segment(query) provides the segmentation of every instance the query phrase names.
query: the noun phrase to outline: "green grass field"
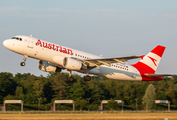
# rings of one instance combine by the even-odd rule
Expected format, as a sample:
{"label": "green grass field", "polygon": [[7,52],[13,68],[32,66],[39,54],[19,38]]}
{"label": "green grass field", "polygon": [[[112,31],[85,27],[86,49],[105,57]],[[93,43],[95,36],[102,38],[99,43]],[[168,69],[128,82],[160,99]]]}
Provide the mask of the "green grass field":
{"label": "green grass field", "polygon": [[43,120],[41,119],[50,120],[55,120],[59,119],[68,120],[103,120],[111,120],[109,119],[116,120],[118,119],[123,120],[132,120],[130,119],[137,120],[163,120],[166,118],[168,118],[168,120],[177,120],[177,113],[124,113],[118,112],[120,113],[104,113],[100,112],[92,113],[49,113],[43,114],[45,113],[38,114],[40,113],[35,114],[27,113],[23,113],[23,114],[19,112],[20,113],[13,114],[5,113],[1,113],[0,115],[0,119],[7,120],[26,120],[24,119],[31,120]]}

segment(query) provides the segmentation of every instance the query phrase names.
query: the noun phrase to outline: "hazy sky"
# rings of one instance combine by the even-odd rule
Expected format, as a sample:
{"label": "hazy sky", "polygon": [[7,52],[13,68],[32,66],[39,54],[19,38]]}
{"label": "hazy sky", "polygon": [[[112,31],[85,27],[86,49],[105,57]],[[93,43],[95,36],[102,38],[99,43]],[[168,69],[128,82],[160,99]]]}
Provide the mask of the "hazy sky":
{"label": "hazy sky", "polygon": [[[26,66],[22,67],[19,64],[24,60],[22,56],[12,52],[5,48],[2,43],[4,40],[10,38],[15,35],[32,35],[37,38],[66,46],[97,55],[103,55],[103,57],[120,57],[134,55],[142,55],[146,54],[158,45],[162,45],[166,47],[166,50],[158,68],[156,73],[166,73],[177,74],[177,4],[177,0],[49,0],[0,0],[0,42],[1,40],[0,49],[1,53],[0,68],[0,72],[10,72],[14,74],[18,73],[30,73],[36,75],[42,75],[46,76],[48,73],[38,70],[38,64],[39,60],[28,58],[26,62]],[[128,64],[136,63],[139,60],[128,61]]]}

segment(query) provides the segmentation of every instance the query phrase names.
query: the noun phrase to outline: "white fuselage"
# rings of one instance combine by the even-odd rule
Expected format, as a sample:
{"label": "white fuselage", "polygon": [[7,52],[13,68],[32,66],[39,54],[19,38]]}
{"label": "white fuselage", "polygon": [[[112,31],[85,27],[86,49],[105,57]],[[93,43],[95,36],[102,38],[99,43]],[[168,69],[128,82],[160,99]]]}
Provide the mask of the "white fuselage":
{"label": "white fuselage", "polygon": [[[57,66],[56,62],[54,58],[57,56],[70,57],[80,59],[97,59],[102,57],[90,54],[80,51],[70,48],[64,46],[51,43],[46,41],[41,40],[40,39],[41,44],[37,44],[39,43],[39,39],[33,38],[34,37],[23,36],[17,36],[23,40],[9,39],[4,41],[4,46],[10,50],[19,54],[23,55],[40,60],[49,62]],[[134,67],[130,65],[126,65],[118,63],[113,63],[115,64],[110,64],[110,66],[104,65],[99,66],[98,68],[94,68],[87,72],[87,70],[80,70],[76,72],[93,74],[96,75],[110,79],[121,80],[136,81],[140,81],[143,79],[142,78],[138,70]]]}

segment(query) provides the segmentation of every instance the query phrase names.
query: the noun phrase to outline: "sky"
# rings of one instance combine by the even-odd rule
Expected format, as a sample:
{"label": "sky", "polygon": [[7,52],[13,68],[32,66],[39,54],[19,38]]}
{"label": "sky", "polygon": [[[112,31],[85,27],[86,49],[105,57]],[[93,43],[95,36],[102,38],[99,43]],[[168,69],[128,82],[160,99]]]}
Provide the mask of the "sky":
{"label": "sky", "polygon": [[[104,57],[120,57],[136,55],[145,55],[158,45],[161,45],[167,47],[165,51],[156,73],[162,73],[177,74],[177,6],[177,0],[49,0],[0,0],[0,49],[1,53],[0,68],[0,72],[9,72],[14,74],[19,73],[30,73],[38,76],[42,75],[45,76],[49,73],[38,70],[38,64],[39,60],[28,58],[26,62],[26,66],[22,67],[19,65],[23,60],[23,56],[10,51],[3,46],[3,41],[10,38],[15,35],[23,35],[32,36],[40,39],[72,48],[96,55],[101,55]],[[126,64],[133,64],[135,63],[140,59],[128,61]]]}

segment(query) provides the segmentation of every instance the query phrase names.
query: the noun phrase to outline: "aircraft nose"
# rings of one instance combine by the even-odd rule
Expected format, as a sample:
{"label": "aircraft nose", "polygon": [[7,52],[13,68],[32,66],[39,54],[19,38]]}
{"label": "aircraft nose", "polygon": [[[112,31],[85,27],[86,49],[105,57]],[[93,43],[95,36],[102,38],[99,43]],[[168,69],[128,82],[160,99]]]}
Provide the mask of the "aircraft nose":
{"label": "aircraft nose", "polygon": [[9,40],[5,40],[4,42],[3,40],[3,44],[7,49],[9,45]]}

